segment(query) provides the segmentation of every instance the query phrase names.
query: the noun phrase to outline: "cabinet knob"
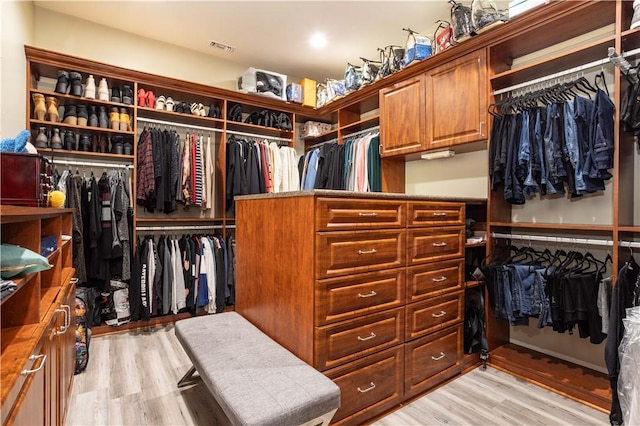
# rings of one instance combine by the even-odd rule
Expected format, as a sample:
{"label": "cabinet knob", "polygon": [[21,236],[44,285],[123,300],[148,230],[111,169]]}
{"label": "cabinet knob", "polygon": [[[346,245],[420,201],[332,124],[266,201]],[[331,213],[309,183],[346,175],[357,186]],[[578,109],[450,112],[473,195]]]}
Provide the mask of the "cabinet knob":
{"label": "cabinet knob", "polygon": [[375,382],[370,382],[370,383],[369,387],[365,388],[366,389],[362,389],[359,387],[358,386],[357,391],[361,393],[365,393],[370,391],[374,389],[377,386],[373,383]]}
{"label": "cabinet knob", "polygon": [[360,341],[366,341],[372,339],[376,337],[376,334],[372,332],[371,332],[369,336],[362,338],[364,337],[357,336],[357,339]]}

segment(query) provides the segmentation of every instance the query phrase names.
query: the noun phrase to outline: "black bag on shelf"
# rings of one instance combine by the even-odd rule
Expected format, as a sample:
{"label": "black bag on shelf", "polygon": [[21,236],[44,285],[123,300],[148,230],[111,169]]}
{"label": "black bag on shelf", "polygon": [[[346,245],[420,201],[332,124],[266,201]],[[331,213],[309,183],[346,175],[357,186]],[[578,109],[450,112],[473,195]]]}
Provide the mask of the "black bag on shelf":
{"label": "black bag on shelf", "polygon": [[227,119],[232,121],[241,122],[242,122],[242,105],[238,104],[234,104],[230,109],[228,113]]}

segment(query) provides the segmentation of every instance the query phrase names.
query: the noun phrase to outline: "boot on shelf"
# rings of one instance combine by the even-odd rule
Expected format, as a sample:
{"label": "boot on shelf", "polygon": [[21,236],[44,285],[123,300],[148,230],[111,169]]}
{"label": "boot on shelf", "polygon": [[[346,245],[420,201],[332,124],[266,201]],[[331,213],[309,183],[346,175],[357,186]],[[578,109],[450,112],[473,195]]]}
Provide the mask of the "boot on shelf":
{"label": "boot on shelf", "polygon": [[122,86],[122,102],[127,105],[132,105],[133,103],[133,91],[130,86],[131,85],[126,85],[126,84]]}
{"label": "boot on shelf", "polygon": [[122,101],[120,89],[113,87],[111,90],[111,96],[110,101],[112,102],[116,102],[120,103]]}
{"label": "boot on shelf", "polygon": [[46,99],[46,109],[48,121],[53,122],[60,122],[60,117],[58,109],[58,99],[52,96],[48,96]]}
{"label": "boot on shelf", "polygon": [[106,136],[102,135],[100,135],[99,138],[99,143],[98,145],[100,154],[101,153],[107,153],[109,150],[109,143]]}
{"label": "boot on shelf", "polygon": [[99,136],[94,134],[91,138],[91,152],[99,152]]}
{"label": "boot on shelf", "polygon": [[66,94],[67,94],[69,86],[69,73],[66,71],[62,70],[58,70],[57,83],[54,91],[57,93]]}
{"label": "boot on shelf", "polygon": [[68,129],[65,133],[64,138],[64,146],[66,150],[76,150],[76,137],[74,132],[69,130]]}
{"label": "boot on shelf", "polygon": [[89,106],[88,117],[88,126],[93,127],[97,127],[99,126],[99,122],[98,117],[96,111],[96,106],[92,105]]}
{"label": "boot on shelf", "polygon": [[98,99],[104,101],[109,101],[109,88],[107,82],[105,78],[101,78],[98,88]]}
{"label": "boot on shelf", "polygon": [[83,151],[87,152],[91,150],[91,141],[88,135],[81,135],[80,138],[79,142],[80,150]]}
{"label": "boot on shelf", "polygon": [[80,126],[87,126],[88,120],[88,115],[87,106],[85,105],[77,105],[77,124]]}
{"label": "boot on shelf", "polygon": [[78,97],[82,96],[82,81],[81,83],[82,76],[80,73],[76,72],[70,72],[69,74],[70,86],[71,84],[70,94],[74,96],[78,96]]}
{"label": "boot on shelf", "polygon": [[128,139],[126,141],[125,139],[123,146],[125,156],[126,155],[133,155],[133,142]]}
{"label": "boot on shelf", "polygon": [[46,128],[44,127],[40,127],[37,135],[35,139],[35,144],[33,145],[37,148],[48,148],[49,146],[49,141],[48,137],[46,133]]}
{"label": "boot on shelf", "polygon": [[112,136],[111,141],[112,148],[110,153],[122,155],[124,152],[123,141],[123,137],[121,136]]}
{"label": "boot on shelf", "polygon": [[130,118],[127,108],[122,107],[120,110],[119,120],[120,122],[120,131],[130,131],[132,130]]}
{"label": "boot on shelf", "polygon": [[110,127],[113,130],[120,130],[120,116],[119,112],[118,107],[111,107],[109,115]]}
{"label": "boot on shelf", "polygon": [[93,75],[89,75],[86,80],[85,85],[84,97],[90,99],[95,99],[96,97],[96,88],[95,81]]}
{"label": "boot on shelf", "polygon": [[67,124],[76,125],[78,124],[77,112],[76,105],[74,104],[67,104],[69,105],[65,105],[65,109],[63,123]]}
{"label": "boot on shelf", "polygon": [[100,128],[109,128],[109,119],[106,111],[106,107],[104,106],[100,106],[99,109],[99,113],[98,117],[99,125]]}
{"label": "boot on shelf", "polygon": [[60,136],[60,133],[58,128],[54,128],[53,130],[53,134],[51,138],[51,148],[56,149],[62,149],[62,140]]}
{"label": "boot on shelf", "polygon": [[43,94],[35,93],[32,96],[34,103],[34,118],[43,121],[45,118],[47,110],[45,104],[45,98]]}

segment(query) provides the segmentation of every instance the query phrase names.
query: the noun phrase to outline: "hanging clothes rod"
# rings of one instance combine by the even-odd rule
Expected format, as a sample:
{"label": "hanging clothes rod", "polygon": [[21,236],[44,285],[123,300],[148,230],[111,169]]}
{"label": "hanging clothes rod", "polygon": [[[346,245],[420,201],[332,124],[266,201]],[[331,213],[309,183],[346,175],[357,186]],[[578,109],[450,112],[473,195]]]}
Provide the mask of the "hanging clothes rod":
{"label": "hanging clothes rod", "polygon": [[91,167],[114,168],[123,168],[132,169],[134,165],[130,164],[115,164],[100,162],[83,162],[68,160],[54,159],[49,160],[54,164],[68,165],[72,165],[86,167]]}
{"label": "hanging clothes rod", "polygon": [[333,143],[337,143],[338,139],[336,138],[332,138],[332,139],[314,144],[310,146],[309,145],[309,149],[313,149],[323,145]]}
{"label": "hanging clothes rod", "polygon": [[504,88],[493,91],[493,95],[497,95],[537,84],[545,81],[564,76],[570,74],[575,73],[602,65],[610,63],[610,59],[608,57],[603,59],[598,60],[579,66],[542,77]]}
{"label": "hanging clothes rod", "polygon": [[256,138],[287,142],[291,142],[292,139],[278,137],[270,136],[255,134],[236,131],[231,130],[227,130],[226,133],[230,134],[243,136]]}
{"label": "hanging clothes rod", "polygon": [[[221,229],[224,227],[221,225],[211,225],[205,226],[200,225],[196,226],[137,226],[136,229],[138,231],[167,231],[190,230],[202,230]],[[226,225],[225,228],[235,228],[235,225]]]}
{"label": "hanging clothes rod", "polygon": [[492,238],[501,238],[518,240],[529,241],[551,242],[556,243],[591,245],[606,246],[613,246],[613,241],[609,240],[592,239],[546,236],[514,234],[492,233]]}
{"label": "hanging clothes rod", "polygon": [[147,118],[142,117],[138,117],[137,120],[142,122],[169,126],[185,128],[187,129],[200,130],[212,132],[223,132],[223,130],[215,128],[205,127],[203,126],[191,125],[180,123],[166,121]]}
{"label": "hanging clothes rod", "polygon": [[623,50],[622,56],[625,57],[633,56],[639,54],[640,54],[640,48],[636,48],[638,49],[629,50],[631,51],[625,52]]}
{"label": "hanging clothes rod", "polygon": [[352,133],[342,136],[343,140],[349,138],[357,136],[363,134],[375,131],[380,129],[379,125],[368,128]]}

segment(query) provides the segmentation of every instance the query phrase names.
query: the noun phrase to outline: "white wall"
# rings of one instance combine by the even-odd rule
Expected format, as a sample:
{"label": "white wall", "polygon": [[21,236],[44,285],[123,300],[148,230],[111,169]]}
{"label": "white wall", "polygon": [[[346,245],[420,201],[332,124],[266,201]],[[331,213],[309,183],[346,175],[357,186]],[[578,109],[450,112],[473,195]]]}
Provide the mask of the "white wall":
{"label": "white wall", "polygon": [[[35,7],[35,46],[54,51],[131,69],[208,85],[235,90],[235,80],[247,67],[190,50],[149,39],[42,8]],[[158,27],[158,31],[188,31],[188,28],[182,28],[178,25],[167,28]],[[123,19],[140,19],[140,25],[157,25],[152,22],[145,22],[143,17],[127,17],[123,15]],[[67,28],[72,28],[72,31],[66,31]],[[100,13],[98,7],[95,13]]]}
{"label": "white wall", "polygon": [[32,43],[34,38],[34,4],[29,1],[0,1],[0,15],[1,19],[0,36],[0,138],[12,138],[21,130],[25,129],[26,117],[26,64],[23,45]]}

